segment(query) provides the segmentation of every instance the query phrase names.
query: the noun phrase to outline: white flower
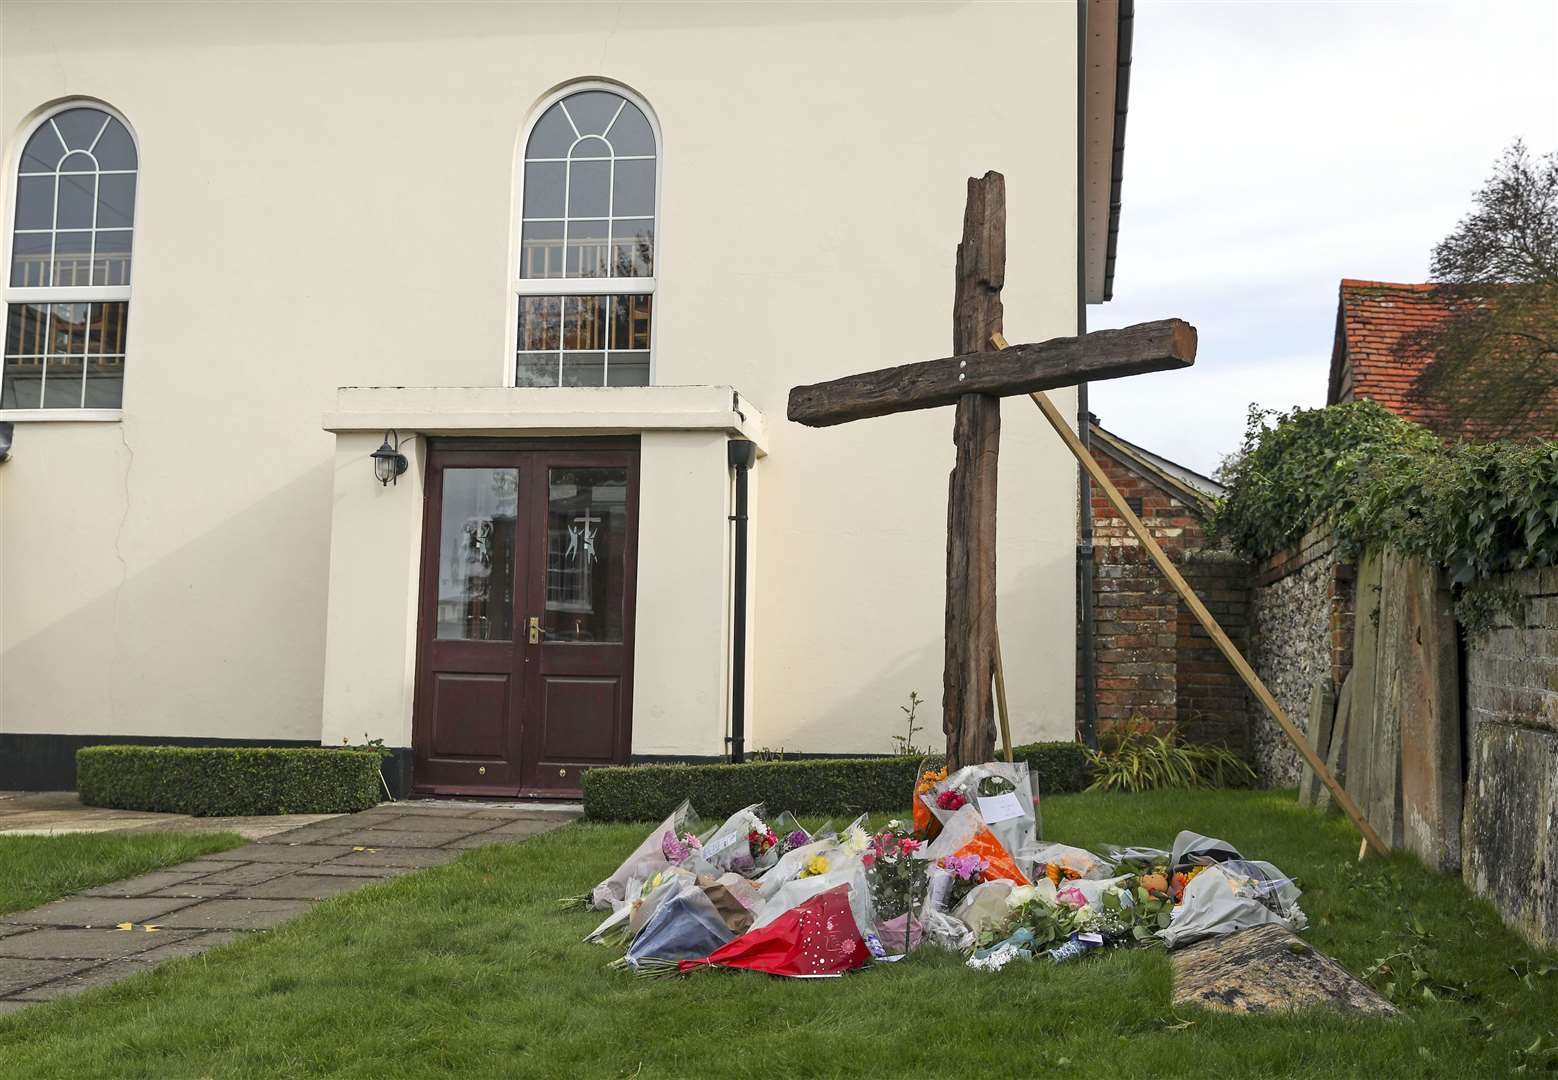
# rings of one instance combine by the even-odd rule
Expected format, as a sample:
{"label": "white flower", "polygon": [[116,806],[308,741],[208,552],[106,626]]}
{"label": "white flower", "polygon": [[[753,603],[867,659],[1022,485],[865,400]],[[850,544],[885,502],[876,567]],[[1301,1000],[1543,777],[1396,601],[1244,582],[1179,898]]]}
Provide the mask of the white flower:
{"label": "white flower", "polygon": [[850,855],[862,855],[869,846],[869,838],[864,829],[858,826],[854,826],[847,829],[839,842],[839,848]]}
{"label": "white flower", "polygon": [[904,823],[898,819],[892,819],[887,822],[886,829],[892,831],[896,831],[900,830],[904,827]]}
{"label": "white flower", "polygon": [[1018,908],[1038,896],[1038,889],[1030,884],[1015,886],[1008,894],[1006,902],[1009,908]]}

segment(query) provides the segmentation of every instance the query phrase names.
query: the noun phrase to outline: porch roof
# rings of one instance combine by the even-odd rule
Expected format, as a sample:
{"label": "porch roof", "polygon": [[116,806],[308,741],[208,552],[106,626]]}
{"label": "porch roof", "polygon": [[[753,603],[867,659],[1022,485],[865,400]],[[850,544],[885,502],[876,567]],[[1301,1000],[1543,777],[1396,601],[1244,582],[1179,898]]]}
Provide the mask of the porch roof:
{"label": "porch roof", "polygon": [[766,454],[766,423],[759,409],[731,386],[700,385],[690,386],[598,387],[339,387],[335,408],[323,415],[322,427],[334,433],[396,429],[432,435],[480,435],[503,436],[583,434],[623,434],[657,430],[720,430],[755,443],[759,454]]}

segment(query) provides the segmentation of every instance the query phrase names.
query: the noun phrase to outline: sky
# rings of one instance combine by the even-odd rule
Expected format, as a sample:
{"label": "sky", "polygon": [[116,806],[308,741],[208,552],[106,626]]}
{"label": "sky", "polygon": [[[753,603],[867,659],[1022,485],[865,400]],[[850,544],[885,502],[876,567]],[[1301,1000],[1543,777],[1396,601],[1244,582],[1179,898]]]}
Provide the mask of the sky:
{"label": "sky", "polygon": [[1340,280],[1345,277],[1404,282],[1426,281],[1431,248],[1471,209],[1473,195],[1507,145],[1519,136],[1538,153],[1558,149],[1558,0],[1469,0],[1389,3],[1137,0],[1114,300],[1088,309],[1089,330],[1176,316],[1186,318],[1200,331],[1194,368],[1092,384],[1089,404],[1105,428],[1194,469],[1209,473],[1241,440],[1249,404],[1283,409],[1324,405]]}

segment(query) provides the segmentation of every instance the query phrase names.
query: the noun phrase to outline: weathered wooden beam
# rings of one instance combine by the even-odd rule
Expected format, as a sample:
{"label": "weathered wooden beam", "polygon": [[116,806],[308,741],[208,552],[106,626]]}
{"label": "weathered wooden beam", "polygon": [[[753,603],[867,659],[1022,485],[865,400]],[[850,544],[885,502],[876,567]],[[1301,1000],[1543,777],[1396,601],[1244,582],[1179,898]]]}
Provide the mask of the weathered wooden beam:
{"label": "weathered wooden beam", "polygon": [[[1358,829],[1363,839],[1360,859],[1367,852],[1385,856],[1391,847],[1381,838],[1357,804],[1332,774],[1285,712],[1182,575],[1091,454],[1082,444],[1063,416],[1045,394],[1035,391],[1030,396],[1053,428],[1107,498],[1117,515],[1123,519],[1143,550],[1175,591],[1252,693],[1269,713]],[[1001,344],[1002,340],[998,335],[994,343]]]}
{"label": "weathered wooden beam", "polygon": [[977,346],[952,357],[882,369],[791,389],[787,418],[810,427],[823,427],[867,418],[953,404],[968,395],[1012,396],[1081,383],[1186,367],[1193,363],[1197,342],[1196,328],[1181,319],[1166,319],[1118,329],[1096,331],[1081,337],[1064,337],[1033,344],[1010,345],[997,351],[980,352]]}
{"label": "weathered wooden beam", "polygon": [[[996,647],[996,526],[1000,399],[964,390],[947,400],[957,402],[954,425],[955,463],[949,481],[948,528],[943,687],[943,723],[949,767],[991,761],[995,744],[994,702],[992,692]],[[1000,295],[1005,269],[1005,177],[994,171],[968,181],[962,239],[958,246],[953,314],[954,353],[970,353],[989,348],[991,336],[1001,331],[1003,311]]]}

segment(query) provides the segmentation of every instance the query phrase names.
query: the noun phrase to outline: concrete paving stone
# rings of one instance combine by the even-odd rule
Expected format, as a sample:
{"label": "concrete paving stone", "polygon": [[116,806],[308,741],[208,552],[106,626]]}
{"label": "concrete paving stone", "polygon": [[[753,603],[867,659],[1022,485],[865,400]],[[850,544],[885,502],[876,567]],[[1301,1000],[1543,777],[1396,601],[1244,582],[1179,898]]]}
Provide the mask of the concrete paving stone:
{"label": "concrete paving stone", "polygon": [[568,821],[581,816],[582,811],[578,808],[546,810],[527,808],[489,809],[474,812],[470,816],[477,819],[494,820],[506,822],[525,820]]}
{"label": "concrete paving stone", "polygon": [[[189,866],[197,866],[206,867],[212,872],[222,869],[244,865],[248,860],[243,857],[234,856],[232,852],[226,852],[216,855],[199,857],[186,863],[177,866],[169,869],[182,869]],[[234,851],[247,849],[241,848]]]}
{"label": "concrete paving stone", "polygon": [[238,886],[197,881],[190,881],[148,895],[166,898],[211,898],[232,895],[244,895],[245,886]]}
{"label": "concrete paving stone", "polygon": [[[328,866],[394,866],[418,868],[441,865],[453,860],[459,853],[455,849],[423,848],[381,848],[377,850],[351,853],[331,862]],[[318,867],[319,872],[325,867]]]}
{"label": "concrete paving stone", "polygon": [[243,861],[254,862],[307,863],[320,862],[332,859],[349,852],[351,846],[304,844],[294,846],[283,844],[261,844],[257,843],[233,850],[230,854],[241,857]]}
{"label": "concrete paving stone", "polygon": [[34,987],[16,995],[14,999],[35,1002],[53,1000],[75,994],[94,987],[108,985],[148,970],[146,965],[122,960],[95,966]]}
{"label": "concrete paving stone", "polygon": [[29,911],[14,913],[3,918],[7,922],[44,926],[111,927],[122,922],[141,923],[160,920],[167,914],[187,905],[192,901],[172,898],[147,897],[126,899],[82,897],[62,899]]}
{"label": "concrete paving stone", "polygon": [[247,898],[276,899],[320,900],[372,884],[373,880],[368,878],[300,873],[284,876],[259,885],[241,887],[237,894]]}
{"label": "concrete paving stone", "polygon": [[30,934],[14,936],[0,941],[0,964],[23,959],[100,960],[123,958],[187,936],[184,932],[170,931],[147,932],[138,925],[134,930],[42,928]]}
{"label": "concrete paving stone", "polygon": [[267,862],[268,863],[234,864],[229,868],[221,870],[198,879],[200,884],[205,885],[247,886],[270,880],[292,872],[296,869],[296,864]]}
{"label": "concrete paving stone", "polygon": [[16,934],[29,932],[37,927],[26,924],[0,924],[0,939]]}
{"label": "concrete paving stone", "polygon": [[149,966],[164,961],[198,954],[238,940],[246,935],[241,931],[216,930],[212,931],[190,931],[186,937],[134,955],[128,960]]}
{"label": "concrete paving stone", "polygon": [[196,879],[208,871],[204,867],[190,871],[165,870],[146,874],[83,891],[80,895],[88,897],[133,897],[159,894],[170,887]]}
{"label": "concrete paving stone", "polygon": [[94,966],[92,961],[48,959],[0,959],[0,996],[24,992],[31,987]]}
{"label": "concrete paving stone", "polygon": [[490,827],[491,823],[484,820],[465,817],[455,817],[443,814],[401,814],[364,815],[362,819],[353,819],[358,826],[378,830],[462,834]]}
{"label": "concrete paving stone", "polygon": [[478,830],[473,829],[463,833],[438,832],[434,833],[370,829],[343,835],[337,839],[344,845],[378,848],[395,847],[438,848],[462,835],[470,835]]}
{"label": "concrete paving stone", "polygon": [[254,842],[269,846],[288,846],[326,844],[335,844],[338,838],[351,828],[334,827],[317,830],[312,826],[305,829],[286,832],[260,838]]}
{"label": "concrete paving stone", "polygon": [[342,865],[339,861],[300,869],[310,875],[323,876],[336,876],[363,879],[387,879],[407,874],[416,871],[417,867],[401,867],[378,865]]}
{"label": "concrete paving stone", "polygon": [[180,928],[244,930],[268,929],[309,910],[315,905],[308,901],[265,899],[244,899],[234,898],[203,901],[169,916],[164,925]]}

